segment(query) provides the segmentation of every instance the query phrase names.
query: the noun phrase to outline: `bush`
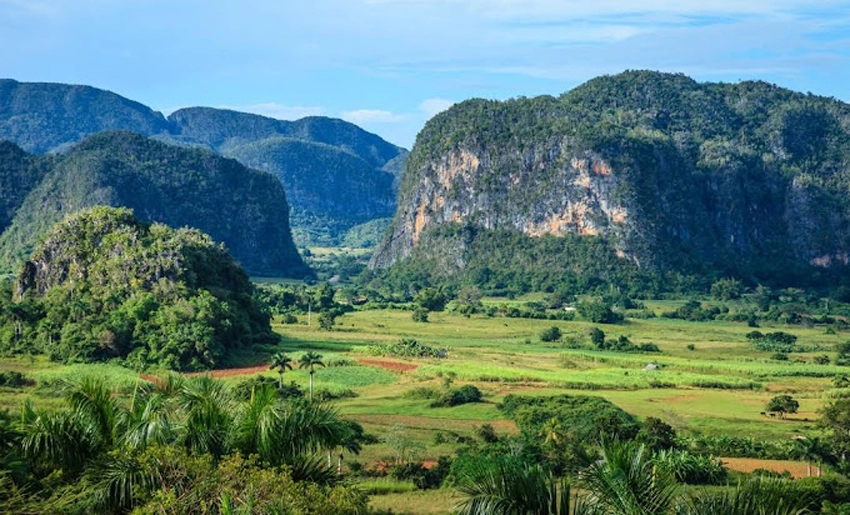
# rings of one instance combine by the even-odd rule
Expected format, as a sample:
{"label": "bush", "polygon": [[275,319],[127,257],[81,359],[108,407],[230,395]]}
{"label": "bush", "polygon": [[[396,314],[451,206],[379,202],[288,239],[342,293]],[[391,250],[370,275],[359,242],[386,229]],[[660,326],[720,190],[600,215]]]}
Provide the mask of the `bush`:
{"label": "bush", "polygon": [[613,311],[609,305],[602,301],[595,300],[579,303],[577,309],[580,315],[585,319],[591,322],[597,323],[610,324],[621,322],[624,319],[622,315]]}
{"label": "bush", "polygon": [[444,349],[438,349],[419,343],[417,340],[405,338],[394,344],[390,345],[385,345],[371,346],[367,349],[372,355],[406,357],[428,357],[445,358],[448,352]]}
{"label": "bush", "polygon": [[465,385],[458,388],[450,388],[431,403],[430,407],[451,407],[469,403],[474,403],[481,402],[482,398],[482,394],[478,388],[473,385]]}
{"label": "bush", "polygon": [[541,341],[546,342],[551,342],[560,340],[562,336],[561,330],[556,326],[552,326],[541,333],[540,337]]}
{"label": "bush", "polygon": [[725,484],[728,472],[720,459],[707,455],[698,455],[685,450],[662,450],[657,453],[655,457],[659,467],[666,470],[675,477],[677,481],[687,484],[716,485]]}
{"label": "bush", "polygon": [[5,372],[0,372],[0,386],[3,386],[16,388],[30,386],[35,384],[34,380],[17,371],[7,371]]}
{"label": "bush", "polygon": [[429,322],[428,321],[428,309],[421,307],[417,307],[413,310],[412,317],[413,322],[425,323]]}

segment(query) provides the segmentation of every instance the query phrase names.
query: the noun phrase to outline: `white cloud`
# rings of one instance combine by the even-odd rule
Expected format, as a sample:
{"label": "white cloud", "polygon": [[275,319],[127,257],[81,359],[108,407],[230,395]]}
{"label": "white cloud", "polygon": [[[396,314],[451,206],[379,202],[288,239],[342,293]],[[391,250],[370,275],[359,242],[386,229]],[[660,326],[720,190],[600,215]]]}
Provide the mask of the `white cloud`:
{"label": "white cloud", "polygon": [[344,111],[339,114],[340,118],[358,125],[364,124],[365,125],[378,124],[397,123],[405,121],[410,117],[408,115],[395,113],[386,110],[368,109],[357,109],[359,110]]}
{"label": "white cloud", "polygon": [[441,98],[430,98],[422,101],[419,106],[419,110],[429,118],[446,110],[456,103],[456,102]]}
{"label": "white cloud", "polygon": [[227,109],[249,113],[284,120],[295,120],[310,116],[326,115],[325,109],[321,107],[297,106],[290,106],[272,102],[247,105],[235,106],[220,105],[216,107],[223,109]]}

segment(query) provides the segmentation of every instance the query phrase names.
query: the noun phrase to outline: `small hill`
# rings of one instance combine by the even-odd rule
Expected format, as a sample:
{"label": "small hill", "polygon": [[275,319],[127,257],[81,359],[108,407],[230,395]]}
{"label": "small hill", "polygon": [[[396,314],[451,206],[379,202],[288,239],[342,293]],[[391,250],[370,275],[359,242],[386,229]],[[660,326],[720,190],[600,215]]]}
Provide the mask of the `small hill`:
{"label": "small hill", "polygon": [[0,79],[0,140],[10,140],[30,153],[43,153],[59,149],[78,142],[87,136],[98,132],[116,130],[128,130],[146,135],[168,132],[171,125],[162,115],[141,104],[107,91],[87,86],[50,83],[23,83],[7,79]]}
{"label": "small hill", "polygon": [[[245,273],[220,245],[214,243],[208,235],[191,228],[173,229],[161,224],[148,225],[137,220],[129,209],[97,206],[73,214],[55,226],[25,264],[15,283],[14,300],[18,304],[17,312],[27,313],[26,326],[15,334],[3,333],[2,343],[6,351],[36,351],[62,361],[88,361],[120,358],[137,367],[156,365],[178,370],[206,369],[225,362],[232,350],[249,347],[256,342],[273,340],[268,314],[255,302],[252,286]],[[0,299],[5,305],[13,301],[6,292]],[[13,310],[2,309],[4,316]]]}
{"label": "small hill", "polygon": [[824,281],[844,270],[850,259],[850,106],[837,100],[799,93],[761,82],[699,83],[683,75],[636,71],[593,79],[559,97],[519,98],[503,102],[474,99],[456,105],[431,119],[420,133],[408,159],[393,225],[370,263],[373,269],[403,264],[409,272],[424,271],[433,277],[460,277],[496,289],[514,281],[530,288],[565,280],[574,290],[641,274],[665,275],[660,287],[674,287],[671,276],[690,277],[699,282],[725,276],[787,284]]}
{"label": "small hill", "polygon": [[64,155],[51,158],[49,170],[20,204],[10,225],[0,237],[0,263],[5,271],[16,268],[54,224],[72,213],[96,205],[131,207],[142,221],[162,223],[174,227],[197,227],[223,243],[244,268],[254,274],[302,278],[310,273],[292,243],[288,220],[289,208],[281,182],[270,174],[249,169],[232,159],[223,158],[209,151],[171,146],[130,132],[111,132],[90,137]]}

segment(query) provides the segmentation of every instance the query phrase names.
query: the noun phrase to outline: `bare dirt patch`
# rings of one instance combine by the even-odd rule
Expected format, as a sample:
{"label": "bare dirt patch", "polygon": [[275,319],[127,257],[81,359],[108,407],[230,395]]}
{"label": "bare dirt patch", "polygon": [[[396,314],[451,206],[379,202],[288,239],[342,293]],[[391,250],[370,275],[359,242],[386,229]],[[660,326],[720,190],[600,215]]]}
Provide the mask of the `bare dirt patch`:
{"label": "bare dirt patch", "polygon": [[270,370],[267,364],[257,365],[248,367],[244,367],[214,370],[201,372],[195,372],[184,374],[187,376],[197,376],[208,375],[216,379],[220,378],[245,375],[254,375],[263,372],[267,372]]}
{"label": "bare dirt patch", "polygon": [[405,372],[414,370],[419,366],[412,364],[387,360],[373,359],[358,359],[360,363],[365,365],[374,366],[395,372]]}
{"label": "bare dirt patch", "polygon": [[[757,469],[769,470],[780,473],[786,471],[790,472],[793,477],[798,479],[809,476],[807,463],[801,462],[782,460],[775,460],[744,458],[720,458],[725,466],[731,470],[748,473],[752,472]],[[818,475],[818,468],[814,465],[811,466],[812,475]]]}

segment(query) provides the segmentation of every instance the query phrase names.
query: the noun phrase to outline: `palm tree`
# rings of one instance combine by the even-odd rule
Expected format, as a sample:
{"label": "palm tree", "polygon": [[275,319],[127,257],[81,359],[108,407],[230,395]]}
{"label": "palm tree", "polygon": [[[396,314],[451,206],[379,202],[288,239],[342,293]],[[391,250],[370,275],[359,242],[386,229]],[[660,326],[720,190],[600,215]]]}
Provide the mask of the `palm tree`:
{"label": "palm tree", "polygon": [[602,459],[589,467],[582,476],[585,486],[590,492],[588,500],[592,511],[615,515],[658,515],[668,513],[674,504],[677,485],[674,477],[657,467],[650,450],[644,445],[638,445],[633,442],[615,442],[602,445]]}
{"label": "palm tree", "polygon": [[322,355],[311,351],[302,355],[299,361],[299,367],[303,369],[309,368],[309,395],[311,402],[313,399],[313,382],[314,366],[320,366],[324,367],[326,365],[321,361]]}
{"label": "palm tree", "polygon": [[180,407],[185,417],[183,432],[184,444],[187,450],[197,455],[210,454],[217,460],[228,451],[228,444],[233,418],[231,414],[233,406],[229,390],[220,382],[215,380],[208,376],[199,376],[187,380],[180,392],[179,397]]}
{"label": "palm tree", "polygon": [[270,365],[269,369],[277,369],[279,376],[279,389],[282,389],[282,381],[284,373],[286,369],[292,370],[293,359],[282,352],[278,352],[272,356],[272,361]]}
{"label": "palm tree", "polygon": [[800,491],[794,489],[792,481],[776,478],[750,478],[739,483],[735,489],[725,489],[721,492],[699,493],[690,497],[687,504],[681,506],[677,512],[686,515],[800,515],[811,513],[807,508],[812,500],[805,495],[800,495]]}
{"label": "palm tree", "polygon": [[818,475],[820,475],[821,463],[824,456],[828,456],[829,452],[828,446],[818,437],[800,437],[794,440],[794,445],[793,452],[799,458],[807,461],[807,473],[810,478],[812,475],[812,462],[818,462]]}
{"label": "palm tree", "polygon": [[457,488],[469,497],[458,506],[458,514],[463,515],[570,515],[570,485],[567,479],[555,477],[538,465],[523,465],[505,460],[499,460],[494,462],[479,462],[464,473]]}

